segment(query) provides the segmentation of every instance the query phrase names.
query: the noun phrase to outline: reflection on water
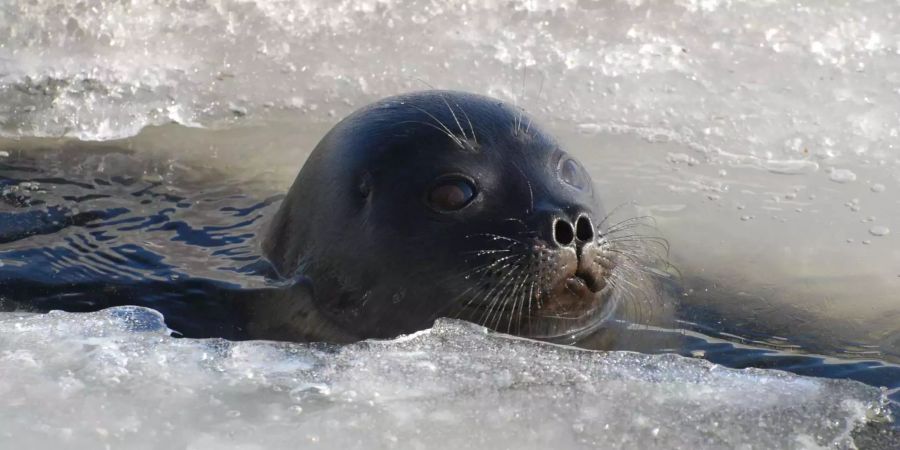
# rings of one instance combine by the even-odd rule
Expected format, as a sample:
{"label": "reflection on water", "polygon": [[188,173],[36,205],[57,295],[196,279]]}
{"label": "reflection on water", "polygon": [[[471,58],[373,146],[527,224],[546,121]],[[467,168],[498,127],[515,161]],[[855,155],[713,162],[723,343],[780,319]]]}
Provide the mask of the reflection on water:
{"label": "reflection on water", "polygon": [[[253,292],[273,284],[269,266],[259,255],[258,239],[268,217],[276,210],[282,194],[268,181],[171,159],[88,145],[62,151],[58,148],[9,153],[0,162],[0,302],[5,310],[18,309],[88,311],[124,304],[141,304],[163,311],[169,326],[185,336],[243,338],[236,326],[240,313],[230,302],[237,294]],[[776,368],[806,375],[853,379],[890,389],[894,398],[900,401],[900,366],[892,364],[881,353],[859,354],[852,341],[831,349],[829,357],[810,354],[826,348],[806,345],[802,335],[774,335],[756,326],[754,320],[724,320],[715,308],[705,308],[699,303],[686,303],[681,309],[677,329],[646,328],[619,324],[641,349],[700,357],[728,366]]]}

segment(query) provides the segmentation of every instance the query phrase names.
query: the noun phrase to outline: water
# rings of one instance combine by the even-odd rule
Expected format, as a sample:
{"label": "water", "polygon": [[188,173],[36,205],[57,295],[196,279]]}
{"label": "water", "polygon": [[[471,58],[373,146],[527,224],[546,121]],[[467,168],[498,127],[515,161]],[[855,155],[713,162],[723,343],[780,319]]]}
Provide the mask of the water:
{"label": "water", "polygon": [[[776,372],[711,369],[696,357],[732,367],[770,368],[887,388],[886,396],[900,402],[900,252],[897,247],[900,126],[900,8],[890,1],[750,4],[724,1],[622,2],[373,2],[173,1],[4,3],[0,7],[0,302],[6,310],[29,303],[45,309],[62,300],[86,311],[138,301],[164,311],[167,325],[191,337],[230,336],[228,298],[271,286],[258,247],[261,232],[309,150],[338,118],[375,98],[429,86],[475,91],[522,104],[589,168],[608,207],[633,202],[632,213],[653,215],[682,275],[678,322],[670,329],[631,329],[640,350],[695,358],[585,353],[506,340],[449,321],[411,340],[336,348],[169,338],[154,315],[129,308],[90,315],[0,313],[0,367],[3,377],[0,440],[15,444],[148,447],[165,442],[206,449],[230,442],[264,446],[309,439],[326,447],[446,442],[450,446],[634,446],[691,448],[697,445],[771,447],[847,446],[849,430],[877,406],[877,392],[851,382],[795,378]],[[865,446],[889,448],[896,438],[883,429],[854,438]],[[632,405],[639,413],[620,417],[607,409],[589,410],[587,404]],[[524,383],[512,369],[522,364],[547,370]],[[618,367],[627,382],[612,389],[603,371]],[[783,398],[760,411],[751,401],[774,392]],[[418,371],[431,364],[447,377],[425,381]],[[555,372],[593,374],[586,378],[554,378]],[[475,357],[484,368],[448,362]],[[477,430],[465,443],[453,430]],[[373,385],[364,374],[376,373],[383,386]],[[145,326],[126,325],[135,313]]]}

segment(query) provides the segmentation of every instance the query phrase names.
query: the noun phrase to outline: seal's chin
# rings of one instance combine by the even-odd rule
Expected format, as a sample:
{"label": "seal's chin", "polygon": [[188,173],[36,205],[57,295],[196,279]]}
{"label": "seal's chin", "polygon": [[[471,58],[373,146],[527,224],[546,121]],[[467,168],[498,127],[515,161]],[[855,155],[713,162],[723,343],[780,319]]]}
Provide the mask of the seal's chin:
{"label": "seal's chin", "polygon": [[541,307],[534,311],[529,319],[523,322],[518,334],[528,338],[553,340],[562,338],[576,339],[587,335],[602,327],[612,316],[616,306],[616,297],[613,288],[604,283],[603,287],[596,291],[592,287],[596,283],[576,275],[565,279],[560,288],[546,296],[541,302]]}
{"label": "seal's chin", "polygon": [[562,274],[547,289],[536,292],[531,301],[519,300],[523,305],[518,309],[511,309],[500,314],[493,314],[489,305],[469,304],[460,317],[473,322],[480,323],[495,330],[529,338],[547,340],[577,340],[592,333],[602,327],[612,316],[616,308],[617,300],[613,287],[609,285],[602,272],[586,273],[580,271],[573,274]]}

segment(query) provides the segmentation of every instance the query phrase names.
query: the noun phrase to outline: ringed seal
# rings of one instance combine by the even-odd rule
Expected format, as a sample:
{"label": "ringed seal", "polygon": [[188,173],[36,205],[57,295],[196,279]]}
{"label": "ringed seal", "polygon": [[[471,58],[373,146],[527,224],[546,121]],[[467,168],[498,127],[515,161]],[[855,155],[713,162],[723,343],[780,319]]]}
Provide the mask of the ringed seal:
{"label": "ringed seal", "polygon": [[281,276],[297,281],[296,287],[276,301],[259,303],[250,313],[250,331],[257,336],[285,339],[319,339],[342,341],[369,338],[388,338],[430,327],[437,317],[457,317],[503,332],[544,339],[576,338],[593,333],[612,317],[635,273],[641,272],[625,247],[634,237],[626,224],[607,224],[607,217],[587,170],[520,110],[488,97],[452,91],[426,91],[386,98],[356,111],[333,127],[313,150],[272,221],[263,242],[263,252]]}

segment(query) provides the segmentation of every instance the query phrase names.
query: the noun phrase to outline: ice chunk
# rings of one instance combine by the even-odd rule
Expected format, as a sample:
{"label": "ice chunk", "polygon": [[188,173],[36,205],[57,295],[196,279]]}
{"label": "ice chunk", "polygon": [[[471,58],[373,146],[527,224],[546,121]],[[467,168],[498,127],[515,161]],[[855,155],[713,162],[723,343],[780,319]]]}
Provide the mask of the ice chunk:
{"label": "ice chunk", "polygon": [[296,448],[315,444],[321,448],[698,448],[809,448],[819,446],[850,447],[850,431],[882,404],[881,391],[856,382],[808,378],[777,371],[727,369],[707,362],[670,355],[585,351],[499,335],[466,323],[442,319],[432,329],[391,341],[370,341],[344,347],[263,342],[236,342],[170,338],[159,314],[133,306],[87,314],[53,313],[45,315],[2,314],[0,320],[0,447],[6,448],[187,448]]}

